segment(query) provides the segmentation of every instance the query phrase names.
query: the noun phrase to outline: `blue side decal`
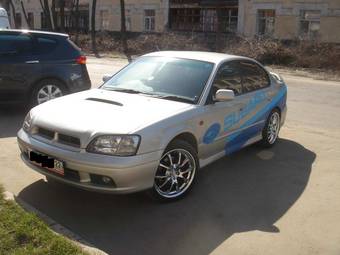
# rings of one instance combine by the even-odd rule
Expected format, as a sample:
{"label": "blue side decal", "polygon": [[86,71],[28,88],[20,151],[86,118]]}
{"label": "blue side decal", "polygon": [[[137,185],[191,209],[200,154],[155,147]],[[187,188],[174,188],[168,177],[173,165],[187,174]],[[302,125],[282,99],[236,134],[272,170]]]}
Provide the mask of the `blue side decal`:
{"label": "blue side decal", "polygon": [[267,98],[267,94],[264,92],[257,92],[250,100],[248,103],[241,112],[233,112],[228,115],[224,118],[224,131],[228,131],[229,130],[235,125],[238,123],[245,117],[249,114],[260,104]]}
{"label": "blue side decal", "polygon": [[[227,142],[225,148],[226,154],[229,154],[242,148],[247,141],[258,133],[262,130],[264,124],[262,125],[256,125],[243,131],[234,133],[227,138]],[[262,119],[267,119],[267,117],[270,112],[274,107],[279,106],[281,107],[285,105],[287,88],[283,87],[278,93],[272,100],[272,101],[259,111],[252,117],[242,125],[241,125],[240,129],[250,126]]]}
{"label": "blue side decal", "polygon": [[217,137],[221,129],[221,125],[219,123],[215,123],[211,125],[206,132],[203,138],[203,143],[208,144],[212,143]]}

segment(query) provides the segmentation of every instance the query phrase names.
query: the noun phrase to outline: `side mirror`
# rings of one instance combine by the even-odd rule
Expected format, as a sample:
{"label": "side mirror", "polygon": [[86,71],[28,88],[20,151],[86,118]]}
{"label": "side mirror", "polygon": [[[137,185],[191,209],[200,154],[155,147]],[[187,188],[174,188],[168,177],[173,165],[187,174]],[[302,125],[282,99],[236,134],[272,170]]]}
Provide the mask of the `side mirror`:
{"label": "side mirror", "polygon": [[235,95],[233,90],[225,89],[220,89],[218,90],[217,91],[215,96],[215,100],[219,102],[228,101],[230,101],[234,99]]}
{"label": "side mirror", "polygon": [[112,75],[106,74],[102,77],[102,80],[104,83],[111,79]]}

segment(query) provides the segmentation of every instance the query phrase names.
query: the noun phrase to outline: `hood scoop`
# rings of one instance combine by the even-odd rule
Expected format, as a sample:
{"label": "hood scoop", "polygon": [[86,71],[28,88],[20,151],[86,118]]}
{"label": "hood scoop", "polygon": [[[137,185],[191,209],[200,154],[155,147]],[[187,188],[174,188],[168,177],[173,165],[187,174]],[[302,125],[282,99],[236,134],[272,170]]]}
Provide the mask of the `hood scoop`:
{"label": "hood scoop", "polygon": [[95,98],[89,98],[85,99],[85,100],[98,102],[110,104],[118,106],[123,106],[123,104],[118,102],[105,99]]}

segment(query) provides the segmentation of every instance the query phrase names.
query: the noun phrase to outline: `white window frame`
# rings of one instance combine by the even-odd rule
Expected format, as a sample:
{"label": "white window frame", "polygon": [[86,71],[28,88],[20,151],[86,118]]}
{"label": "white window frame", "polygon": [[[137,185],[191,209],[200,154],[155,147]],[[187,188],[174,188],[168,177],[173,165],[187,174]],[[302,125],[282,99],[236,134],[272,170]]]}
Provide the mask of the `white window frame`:
{"label": "white window frame", "polygon": [[[273,36],[275,32],[276,13],[276,9],[258,9],[257,12],[257,35],[262,36]],[[271,11],[274,13],[274,17],[268,16],[260,16],[260,13],[263,12],[265,13],[267,11]],[[263,21],[265,22],[265,29],[264,33],[260,33],[260,22]],[[268,28],[268,25],[271,21],[272,25],[272,29],[271,32]],[[270,21],[271,17],[274,20]]]}
{"label": "white window frame", "polygon": [[[312,10],[308,10],[302,9],[304,10],[300,10],[299,30],[299,32],[300,36],[309,38],[310,39],[314,38],[318,36],[320,32],[321,20],[321,10],[316,10],[318,9]],[[313,13],[318,15],[320,17],[316,18],[310,17],[311,18],[306,18],[306,13],[309,13],[307,12]],[[307,22],[308,24],[308,31],[306,32],[303,31],[302,24],[303,22]],[[312,26],[313,24],[317,24],[319,28],[318,29],[314,31],[312,30]]]}
{"label": "white window frame", "polygon": [[[108,30],[109,28],[110,21],[109,19],[110,15],[108,10],[100,10],[100,20],[99,25],[100,25],[99,29],[102,31]],[[106,15],[108,16],[105,16]]]}
{"label": "white window frame", "polygon": [[[156,10],[154,9],[145,9],[144,12],[144,31],[151,32],[155,31],[156,25]],[[154,13],[154,15],[150,16],[145,13],[148,11],[153,11]]]}

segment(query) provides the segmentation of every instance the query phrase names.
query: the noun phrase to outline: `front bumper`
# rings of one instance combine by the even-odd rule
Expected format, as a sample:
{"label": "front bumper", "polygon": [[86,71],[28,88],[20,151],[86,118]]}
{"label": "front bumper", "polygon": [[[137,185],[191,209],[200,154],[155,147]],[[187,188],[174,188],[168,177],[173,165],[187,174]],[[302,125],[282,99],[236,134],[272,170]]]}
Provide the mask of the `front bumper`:
{"label": "front bumper", "polygon": [[[84,150],[76,151],[68,150],[49,144],[40,141],[32,137],[21,129],[18,133],[17,137],[22,159],[30,168],[42,174],[58,181],[84,189],[95,191],[113,193],[131,193],[147,189],[152,187],[154,182],[154,177],[163,151],[157,151],[145,154],[128,157],[118,157],[88,153]],[[28,150],[36,151],[64,162],[65,176],[60,176],[32,163],[28,157]],[[93,176],[105,176],[109,177],[113,180],[113,184],[109,185],[100,184],[93,182]]]}

